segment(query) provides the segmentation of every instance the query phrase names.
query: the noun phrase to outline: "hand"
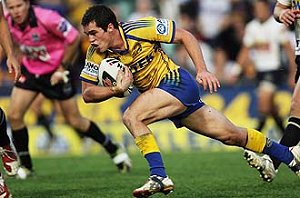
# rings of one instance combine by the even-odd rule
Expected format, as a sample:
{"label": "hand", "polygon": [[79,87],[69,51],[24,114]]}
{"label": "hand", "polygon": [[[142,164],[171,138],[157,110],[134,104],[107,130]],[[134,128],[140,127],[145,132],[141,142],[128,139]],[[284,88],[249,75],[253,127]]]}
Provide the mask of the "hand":
{"label": "hand", "polygon": [[112,89],[115,93],[116,95],[123,94],[129,87],[133,82],[133,76],[128,67],[126,67],[125,66],[124,71],[120,70],[119,69],[118,74],[116,78],[116,84]]}
{"label": "hand", "polygon": [[69,76],[68,78],[69,72],[70,71],[60,71],[58,70],[54,72],[51,77],[50,81],[52,86],[57,84],[61,82],[67,83],[69,80]]}
{"label": "hand", "polygon": [[280,21],[286,25],[287,26],[289,26],[293,24],[296,18],[298,13],[300,12],[296,10],[286,9],[284,10],[283,10],[279,16],[279,21]]}
{"label": "hand", "polygon": [[8,56],[7,59],[6,63],[8,68],[9,73],[15,72],[13,73],[15,73],[14,82],[17,82],[21,75],[21,71],[19,62],[17,60],[14,56]]}
{"label": "hand", "polygon": [[214,74],[211,73],[207,71],[202,71],[197,73],[196,79],[199,84],[203,86],[204,90],[208,90],[206,89],[209,88],[210,93],[217,92],[217,90],[220,86],[220,82],[219,81]]}

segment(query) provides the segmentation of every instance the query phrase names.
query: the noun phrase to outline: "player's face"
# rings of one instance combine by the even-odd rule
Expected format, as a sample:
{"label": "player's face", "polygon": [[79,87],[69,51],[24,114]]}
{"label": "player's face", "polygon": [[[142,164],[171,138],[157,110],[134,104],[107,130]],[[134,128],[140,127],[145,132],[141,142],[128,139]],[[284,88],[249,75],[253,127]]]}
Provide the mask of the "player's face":
{"label": "player's face", "polygon": [[266,21],[270,16],[269,6],[266,3],[262,2],[256,2],[254,6],[254,14],[257,19],[262,22]]}
{"label": "player's face", "polygon": [[29,0],[6,0],[6,6],[14,22],[20,25],[21,24],[22,24],[26,21],[28,17],[29,7],[30,7]]}
{"label": "player's face", "polygon": [[110,32],[105,32],[102,28],[98,27],[97,26],[95,22],[91,22],[86,26],[84,28],[84,33],[88,36],[90,44],[95,47],[101,52],[103,52],[107,50],[110,46],[111,37],[109,33]]}

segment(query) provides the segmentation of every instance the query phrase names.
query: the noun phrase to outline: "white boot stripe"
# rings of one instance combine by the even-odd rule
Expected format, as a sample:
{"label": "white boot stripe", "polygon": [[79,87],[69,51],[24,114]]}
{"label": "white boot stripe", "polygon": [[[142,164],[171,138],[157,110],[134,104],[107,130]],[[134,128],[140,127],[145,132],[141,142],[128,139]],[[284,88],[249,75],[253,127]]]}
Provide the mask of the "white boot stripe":
{"label": "white boot stripe", "polygon": [[295,126],[300,129],[300,125],[294,122],[288,122],[288,126],[290,124]]}

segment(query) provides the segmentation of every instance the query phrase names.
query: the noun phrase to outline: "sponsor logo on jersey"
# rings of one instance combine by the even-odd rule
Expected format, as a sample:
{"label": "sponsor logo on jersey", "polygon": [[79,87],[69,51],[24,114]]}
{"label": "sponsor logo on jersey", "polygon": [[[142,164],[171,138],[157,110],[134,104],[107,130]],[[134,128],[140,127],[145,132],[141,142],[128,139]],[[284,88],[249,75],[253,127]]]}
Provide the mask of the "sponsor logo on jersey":
{"label": "sponsor logo on jersey", "polygon": [[58,26],[58,30],[65,36],[67,36],[68,32],[69,33],[71,29],[71,24],[67,21],[64,19],[62,20],[61,20]]}
{"label": "sponsor logo on jersey", "polygon": [[166,35],[168,34],[169,30],[168,20],[166,19],[157,19],[156,22],[156,30],[157,34]]}
{"label": "sponsor logo on jersey", "polygon": [[90,76],[97,77],[99,68],[98,64],[96,64],[92,62],[88,61],[85,61],[85,65],[83,71],[85,73]]}
{"label": "sponsor logo on jersey", "polygon": [[41,41],[40,40],[39,35],[37,33],[33,33],[32,36],[32,41],[37,42]]}
{"label": "sponsor logo on jersey", "polygon": [[33,59],[38,59],[45,62],[49,61],[51,57],[50,56],[47,50],[46,46],[42,45],[43,46],[32,46],[20,45],[20,49],[28,58]]}

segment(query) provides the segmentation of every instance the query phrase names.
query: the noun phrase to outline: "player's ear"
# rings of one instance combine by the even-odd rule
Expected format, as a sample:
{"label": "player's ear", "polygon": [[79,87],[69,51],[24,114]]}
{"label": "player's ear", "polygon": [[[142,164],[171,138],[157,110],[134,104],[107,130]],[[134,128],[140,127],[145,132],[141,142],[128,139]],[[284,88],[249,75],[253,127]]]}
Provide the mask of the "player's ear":
{"label": "player's ear", "polygon": [[115,29],[112,23],[109,23],[107,28],[107,32],[109,32],[109,33],[113,31]]}

